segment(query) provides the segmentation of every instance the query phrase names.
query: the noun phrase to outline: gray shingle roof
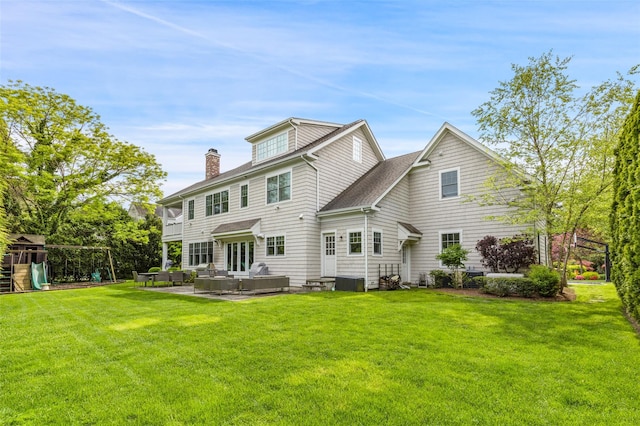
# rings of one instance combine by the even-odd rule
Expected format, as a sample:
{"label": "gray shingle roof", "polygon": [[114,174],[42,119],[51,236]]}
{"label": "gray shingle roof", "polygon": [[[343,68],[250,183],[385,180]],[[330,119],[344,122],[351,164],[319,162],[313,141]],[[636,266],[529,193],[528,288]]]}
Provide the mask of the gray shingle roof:
{"label": "gray shingle roof", "polygon": [[416,152],[385,160],[378,164],[320,210],[322,212],[352,208],[370,206],[377,200],[409,169],[421,152]]}
{"label": "gray shingle roof", "polygon": [[223,234],[232,232],[236,232],[248,230],[262,219],[250,219],[246,220],[222,224],[215,228],[212,232],[212,234]]}
{"label": "gray shingle roof", "polygon": [[210,186],[214,186],[218,182],[237,176],[251,172],[254,169],[262,168],[288,160],[292,158],[298,157],[304,153],[309,151],[328,140],[342,133],[364,121],[360,119],[345,125],[323,136],[309,144],[301,148],[281,157],[255,165],[250,161],[236,168],[223,173],[212,179],[205,179],[187,187],[162,199],[158,203],[162,204],[167,200],[179,197]]}
{"label": "gray shingle roof", "polygon": [[408,223],[402,222],[398,222],[398,224],[399,224],[405,228],[408,231],[413,234],[417,234],[422,235],[423,233],[418,229],[412,225]]}

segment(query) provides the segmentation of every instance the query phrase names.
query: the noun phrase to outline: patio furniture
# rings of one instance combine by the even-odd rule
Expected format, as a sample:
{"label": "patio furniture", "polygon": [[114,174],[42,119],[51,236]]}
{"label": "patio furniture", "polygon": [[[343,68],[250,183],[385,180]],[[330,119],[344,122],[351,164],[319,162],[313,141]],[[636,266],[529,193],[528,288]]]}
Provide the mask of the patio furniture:
{"label": "patio furniture", "polygon": [[267,275],[260,275],[252,278],[243,278],[240,283],[240,290],[252,292],[254,295],[258,291],[270,290],[273,291],[289,291],[290,287],[289,281],[289,277],[285,276]]}
{"label": "patio furniture", "polygon": [[183,271],[171,271],[169,274],[173,285],[177,285],[176,283],[180,283],[179,285],[181,285],[187,280],[189,276]]}
{"label": "patio furniture", "polygon": [[195,294],[197,289],[205,292],[217,292],[220,296],[224,292],[234,292],[239,290],[239,286],[240,280],[236,278],[232,278],[221,276],[217,277],[199,277],[194,280],[194,292]]}
{"label": "patio furniture", "polygon": [[171,278],[169,272],[167,271],[159,271],[155,277],[155,282],[165,282],[169,283],[171,282]]}
{"label": "patio furniture", "polygon": [[145,288],[148,281],[152,281],[152,279],[150,276],[146,275],[139,274],[138,272],[134,271],[132,271],[133,278],[134,282],[144,282],[144,284]]}

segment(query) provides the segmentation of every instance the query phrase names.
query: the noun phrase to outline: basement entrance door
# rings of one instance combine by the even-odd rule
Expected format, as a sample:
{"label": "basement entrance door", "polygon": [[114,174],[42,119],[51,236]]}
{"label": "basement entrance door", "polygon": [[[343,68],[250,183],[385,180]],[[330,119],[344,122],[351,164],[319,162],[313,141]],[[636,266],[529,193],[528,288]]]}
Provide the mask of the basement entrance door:
{"label": "basement entrance door", "polygon": [[335,277],[336,273],[336,246],[335,233],[324,233],[323,236],[323,247],[322,270],[322,277]]}

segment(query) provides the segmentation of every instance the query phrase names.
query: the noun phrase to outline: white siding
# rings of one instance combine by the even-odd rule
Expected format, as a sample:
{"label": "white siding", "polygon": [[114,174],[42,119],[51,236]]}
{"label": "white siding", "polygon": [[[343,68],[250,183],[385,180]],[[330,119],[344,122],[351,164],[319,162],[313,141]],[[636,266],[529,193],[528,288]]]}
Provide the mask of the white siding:
{"label": "white siding", "polygon": [[298,126],[298,132],[297,149],[301,148],[313,142],[337,129],[335,128],[337,127],[318,125],[305,124]]}
{"label": "white siding", "polygon": [[[434,258],[439,252],[440,243],[439,239],[440,231],[461,230],[462,247],[470,251],[468,260],[464,264],[469,268],[482,269],[479,256],[475,249],[476,242],[488,234],[498,237],[511,236],[522,232],[523,227],[508,225],[502,222],[485,220],[486,216],[500,216],[508,211],[506,207],[492,206],[482,206],[476,201],[467,201],[466,195],[480,196],[485,190],[483,184],[497,166],[490,159],[450,133],[446,133],[429,159],[432,165],[413,171],[409,177],[411,196],[410,208],[411,218],[409,222],[423,232],[422,239],[412,252],[412,280],[417,279],[417,274],[440,268],[439,261]],[[451,199],[440,200],[439,171],[459,168],[459,187],[460,197]]]}
{"label": "white siding", "polygon": [[[370,229],[368,233],[370,253],[369,262],[369,282],[374,283],[373,287],[377,287],[380,275],[385,275],[385,265],[387,265],[387,272],[391,272],[390,268],[392,264],[394,268],[394,273],[398,273],[397,267],[401,262],[401,251],[398,250],[398,222],[404,222],[411,223],[409,212],[409,202],[410,198],[409,187],[409,178],[405,177],[380,202],[377,207],[381,209],[370,217],[369,222]],[[383,232],[383,256],[374,256],[373,253],[372,229],[381,229]],[[402,279],[408,281],[410,277],[402,277]]]}
{"label": "white siding", "polygon": [[[317,155],[320,159],[313,163],[319,170],[321,182],[320,203],[320,209],[346,189],[354,182],[377,164],[378,160],[368,140],[360,129],[356,129],[355,131],[335,141],[328,146],[318,151]],[[354,135],[363,141],[362,148],[362,162],[353,161],[352,150],[352,144]]]}

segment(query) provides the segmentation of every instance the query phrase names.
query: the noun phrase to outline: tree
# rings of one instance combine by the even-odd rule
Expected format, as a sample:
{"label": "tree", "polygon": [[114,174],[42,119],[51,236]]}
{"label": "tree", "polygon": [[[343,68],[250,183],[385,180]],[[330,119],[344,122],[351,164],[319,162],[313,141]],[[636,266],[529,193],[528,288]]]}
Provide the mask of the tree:
{"label": "tree", "polygon": [[[589,90],[583,95],[577,94],[578,86],[566,73],[571,58],[554,58],[551,51],[537,58],[530,58],[527,66],[511,65],[514,75],[511,81],[501,82],[499,87],[491,92],[491,99],[472,112],[478,122],[482,140],[494,146],[504,160],[500,175],[493,178],[488,182],[494,192],[488,201],[497,203],[504,199],[504,194],[519,190],[519,197],[508,197],[508,203],[516,213],[502,219],[517,223],[537,223],[546,238],[546,263],[551,264],[550,259],[554,234],[572,234],[578,228],[585,225],[589,211],[606,197],[611,188],[612,152],[613,142],[631,105],[634,92],[634,83],[618,73],[617,79],[607,81]],[[564,263],[563,284],[566,280],[567,253]],[[635,67],[629,74],[635,73]]]}
{"label": "tree", "polygon": [[522,235],[517,235],[513,237],[498,239],[493,236],[486,236],[476,244],[476,249],[482,257],[482,264],[493,272],[497,272],[501,270],[508,273],[518,272],[520,269],[528,267],[536,261],[535,257],[536,251],[532,241],[528,236]]}
{"label": "tree", "polygon": [[131,144],[116,139],[100,121],[100,117],[89,108],[77,104],[73,99],[50,88],[33,87],[19,81],[0,86],[0,128],[2,132],[2,143],[14,160],[11,169],[3,166],[2,173],[8,188],[3,198],[10,231],[44,234],[49,242],[58,242],[64,239],[73,214],[96,202],[106,204],[109,200],[149,202],[150,198],[160,196],[159,183],[166,175],[156,161],[154,156]]}
{"label": "tree", "polygon": [[612,279],[626,309],[636,320],[640,320],[640,180],[640,91],[638,91],[632,112],[628,116],[620,136],[619,141],[615,154],[615,161],[613,191],[613,199],[610,218],[612,233],[611,255],[612,265]]}
{"label": "tree", "polygon": [[440,260],[443,264],[451,270],[453,284],[455,288],[460,288],[463,286],[464,278],[463,274],[458,269],[464,267],[464,261],[467,261],[468,250],[462,248],[461,244],[453,244],[443,249],[441,253],[436,256],[436,259]]}

